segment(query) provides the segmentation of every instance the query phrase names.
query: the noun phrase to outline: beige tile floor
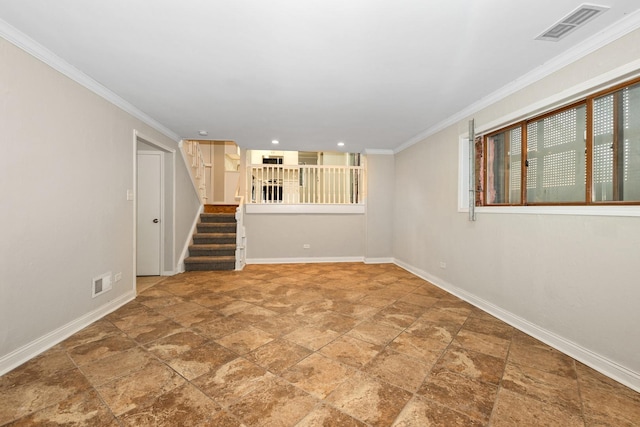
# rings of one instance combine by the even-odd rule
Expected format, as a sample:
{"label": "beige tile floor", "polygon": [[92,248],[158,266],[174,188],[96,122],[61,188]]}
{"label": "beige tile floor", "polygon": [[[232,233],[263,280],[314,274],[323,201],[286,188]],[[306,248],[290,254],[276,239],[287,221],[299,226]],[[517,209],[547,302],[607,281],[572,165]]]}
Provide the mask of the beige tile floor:
{"label": "beige tile floor", "polygon": [[137,299],[6,375],[0,377],[0,425],[35,426],[355,426],[640,426],[640,395],[394,265],[335,264],[247,266],[243,272],[193,272],[165,278],[140,293]]}

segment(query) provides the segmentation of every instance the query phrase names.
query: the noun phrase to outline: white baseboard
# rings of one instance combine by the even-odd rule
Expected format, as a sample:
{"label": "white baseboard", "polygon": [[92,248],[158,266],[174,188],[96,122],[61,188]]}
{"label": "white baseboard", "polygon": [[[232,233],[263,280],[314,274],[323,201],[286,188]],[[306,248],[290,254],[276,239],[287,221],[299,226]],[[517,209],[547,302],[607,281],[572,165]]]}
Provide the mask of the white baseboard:
{"label": "white baseboard", "polygon": [[246,259],[246,264],[281,264],[304,263],[335,263],[358,262],[364,262],[364,257],[306,257],[304,258],[260,258]]}
{"label": "white baseboard", "polygon": [[63,341],[70,336],[134,299],[136,296],[136,291],[132,290],[98,308],[27,344],[0,358],[0,376],[12,370],[43,352]]}
{"label": "white baseboard", "polygon": [[633,371],[606,358],[565,338],[543,328],[533,323],[453,285],[438,277],[396,259],[394,263],[404,269],[430,282],[444,290],[460,298],[494,316],[521,331],[539,340],[601,373],[627,386],[636,391],[640,392],[640,373]]}
{"label": "white baseboard", "polygon": [[369,258],[365,257],[364,259],[364,263],[367,264],[383,264],[394,263],[394,258]]}

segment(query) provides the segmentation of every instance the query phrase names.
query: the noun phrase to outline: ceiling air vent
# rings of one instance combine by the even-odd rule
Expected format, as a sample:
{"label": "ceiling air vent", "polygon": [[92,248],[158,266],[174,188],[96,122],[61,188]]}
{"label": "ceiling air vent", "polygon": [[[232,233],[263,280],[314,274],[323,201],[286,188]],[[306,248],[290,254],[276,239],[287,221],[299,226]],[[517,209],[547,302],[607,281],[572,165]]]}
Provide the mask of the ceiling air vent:
{"label": "ceiling air vent", "polygon": [[536,40],[557,41],[563,38],[571,32],[598,16],[602,13],[609,9],[608,7],[588,4],[583,4],[559,21],[536,38]]}

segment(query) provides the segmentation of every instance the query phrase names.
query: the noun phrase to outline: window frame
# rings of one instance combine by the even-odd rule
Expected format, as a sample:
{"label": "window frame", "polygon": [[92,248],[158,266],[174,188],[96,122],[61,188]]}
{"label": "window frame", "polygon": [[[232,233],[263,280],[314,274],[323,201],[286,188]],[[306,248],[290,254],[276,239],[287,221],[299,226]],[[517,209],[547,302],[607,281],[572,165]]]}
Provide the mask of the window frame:
{"label": "window frame", "polygon": [[[595,99],[610,95],[617,96],[625,88],[640,84],[640,76],[633,79],[624,81],[602,90],[593,93],[565,105],[560,106],[528,118],[513,122],[482,134],[482,145],[481,161],[483,165],[481,172],[482,182],[478,184],[482,192],[482,197],[476,197],[476,208],[496,208],[530,206],[548,207],[579,206],[640,206],[640,200],[630,201],[618,200],[600,201],[594,200],[593,160],[594,156],[593,107]],[[528,135],[527,134],[529,124],[581,106],[585,107],[586,118],[585,125],[586,129],[585,150],[585,189],[583,201],[575,202],[527,202],[527,193]],[[487,139],[503,132],[508,132],[520,127],[522,135],[520,169],[520,203],[488,203],[488,172]],[[618,138],[614,136],[614,175],[613,173],[614,185],[620,174],[616,160],[619,154],[619,146],[615,141]],[[480,171],[475,166],[476,174]]]}

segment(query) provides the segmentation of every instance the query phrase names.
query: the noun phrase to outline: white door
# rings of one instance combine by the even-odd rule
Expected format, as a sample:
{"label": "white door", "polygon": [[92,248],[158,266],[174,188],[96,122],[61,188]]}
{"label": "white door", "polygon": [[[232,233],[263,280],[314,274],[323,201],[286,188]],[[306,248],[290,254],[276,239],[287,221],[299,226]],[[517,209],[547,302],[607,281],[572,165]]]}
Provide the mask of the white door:
{"label": "white door", "polygon": [[162,165],[163,157],[161,152],[139,152],[137,156],[137,238],[136,246],[137,250],[137,276],[160,275],[161,268],[162,220],[161,216],[162,210]]}

